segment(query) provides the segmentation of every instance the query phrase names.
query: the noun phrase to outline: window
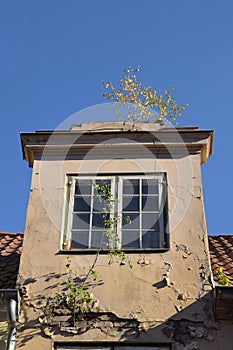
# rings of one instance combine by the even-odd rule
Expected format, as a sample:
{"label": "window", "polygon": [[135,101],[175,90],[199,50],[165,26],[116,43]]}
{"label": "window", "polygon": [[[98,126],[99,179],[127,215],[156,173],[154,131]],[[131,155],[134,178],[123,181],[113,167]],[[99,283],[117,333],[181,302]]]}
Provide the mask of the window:
{"label": "window", "polygon": [[127,345],[125,346],[121,345],[117,346],[119,345],[110,346],[112,345],[106,346],[95,346],[67,345],[58,345],[54,348],[57,350],[171,350],[171,346],[169,345],[157,345],[153,346],[145,345],[147,346],[142,345],[138,346],[132,345]]}
{"label": "window", "polygon": [[[68,219],[65,225],[65,230],[67,234],[66,245],[66,249],[107,249],[113,244],[108,237],[109,226],[109,222],[114,223],[111,229],[113,235],[117,238],[114,244],[125,250],[166,248],[165,224],[166,204],[166,183],[164,174],[156,174],[152,175],[136,175],[114,176],[69,176],[68,205],[67,213]],[[108,191],[111,201],[111,206],[107,200],[103,192],[103,188]]]}

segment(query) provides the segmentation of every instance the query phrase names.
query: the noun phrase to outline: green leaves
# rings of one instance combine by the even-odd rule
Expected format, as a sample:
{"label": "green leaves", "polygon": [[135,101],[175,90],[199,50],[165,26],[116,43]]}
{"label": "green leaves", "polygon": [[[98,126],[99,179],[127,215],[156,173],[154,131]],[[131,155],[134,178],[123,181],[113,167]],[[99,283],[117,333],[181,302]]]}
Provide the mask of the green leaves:
{"label": "green leaves", "polygon": [[228,277],[223,273],[223,268],[221,267],[220,266],[217,277],[218,284],[224,286],[228,286],[230,281]]}
{"label": "green leaves", "polygon": [[98,276],[97,272],[93,269],[92,268],[90,272],[92,277],[93,277],[94,281],[97,280]]}
{"label": "green leaves", "polygon": [[126,224],[130,224],[131,222],[130,216],[126,216],[124,219]]}
{"label": "green leaves", "polygon": [[[81,277],[72,269],[72,262],[69,256],[66,256],[65,261],[66,276],[65,285],[65,290],[60,293],[56,293],[55,296],[49,298],[45,310],[46,316],[53,316],[58,313],[62,312],[64,314],[72,314],[73,324],[75,324],[77,317],[85,313],[93,310],[97,301],[90,292],[90,288],[95,284],[92,283],[98,279],[98,275],[95,268],[100,252],[101,246],[97,251],[93,262],[86,274]],[[106,247],[108,250],[108,266],[114,263],[116,258],[119,260],[121,265],[128,264],[132,269],[132,263],[124,251],[123,253],[119,247],[119,239],[116,233],[116,229],[119,218],[114,215],[114,206],[116,201],[111,192],[111,184],[102,182],[98,183],[93,183],[96,195],[100,202],[104,202],[103,210],[104,224],[103,233],[108,239],[108,244]],[[126,218],[127,223],[131,222],[130,218],[128,215]]]}
{"label": "green leaves", "polygon": [[[101,183],[101,185],[97,184],[93,182],[94,187],[96,191],[100,202],[102,201],[104,197],[105,204],[103,216],[105,218],[104,223],[105,227],[104,228],[104,234],[108,239],[108,244],[107,248],[109,249],[108,254],[109,255],[108,266],[114,263],[116,258],[121,261],[119,263],[123,265],[128,264],[132,269],[132,262],[128,258],[126,254],[119,249],[120,242],[116,232],[116,228],[119,220],[118,216],[111,215],[109,219],[106,219],[109,213],[114,213],[114,205],[116,201],[111,192],[111,185],[109,184]],[[125,218],[127,223],[131,223],[130,215]]]}
{"label": "green leaves", "polygon": [[125,265],[128,264],[131,269],[133,267],[132,262],[128,257],[127,254],[120,249],[110,249],[109,252],[109,256],[108,265],[112,265],[115,261],[115,258],[119,259],[121,265]]}
{"label": "green leaves", "polygon": [[[140,71],[140,67],[132,70],[129,66],[124,72],[123,76],[120,80],[119,88],[118,89],[113,86],[112,82],[103,82],[104,87],[109,91],[103,94],[103,97],[109,101],[120,103],[124,106],[127,111],[127,116],[128,120],[132,120],[134,122],[146,120],[150,119],[155,121],[162,120],[168,121],[172,123],[176,122],[177,117],[182,116],[182,113],[188,105],[187,104],[179,105],[177,104],[175,99],[172,95],[174,90],[174,87],[169,90],[164,90],[160,95],[155,87],[153,90],[151,86],[147,86],[143,87],[136,74]],[[121,113],[114,103],[113,105],[113,110],[118,117]]]}
{"label": "green leaves", "polygon": [[[69,256],[67,256],[66,259],[66,266],[67,278],[65,282],[66,284],[67,290],[62,294],[65,299],[68,307],[74,311],[74,313],[78,313],[79,312],[83,313],[86,312],[86,308],[84,307],[85,303],[90,303],[88,302],[93,301],[89,292],[86,287],[83,283],[77,281],[77,277],[76,273],[73,272],[71,265],[71,261]],[[96,272],[92,268],[90,272],[90,273],[94,280],[98,277]]]}
{"label": "green leaves", "polygon": [[85,283],[89,276],[95,281],[99,277],[94,269],[95,268],[91,268],[84,279],[80,279],[77,275],[77,273],[73,271],[70,257],[66,255],[66,261],[65,265],[67,276],[65,282],[66,287],[64,291],[59,293],[56,293],[55,296],[49,298],[46,306],[44,312],[45,310],[46,315],[53,315],[58,313],[62,311],[64,314],[71,313],[73,320],[73,324],[74,324],[78,315],[85,313],[91,309],[96,301],[91,293],[90,293],[88,284]]}

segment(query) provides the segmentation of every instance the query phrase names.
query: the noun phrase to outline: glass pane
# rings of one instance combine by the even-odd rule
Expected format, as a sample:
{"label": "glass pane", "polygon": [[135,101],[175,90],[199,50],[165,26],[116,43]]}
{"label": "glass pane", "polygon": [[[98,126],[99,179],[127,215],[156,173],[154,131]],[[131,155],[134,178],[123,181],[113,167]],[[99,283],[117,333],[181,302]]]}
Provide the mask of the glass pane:
{"label": "glass pane", "polygon": [[159,197],[157,196],[143,196],[142,199],[142,210],[145,211],[159,211]]}
{"label": "glass pane", "polygon": [[107,218],[103,217],[104,213],[100,213],[100,214],[93,213],[92,222],[92,227],[95,228],[104,228],[105,226],[104,221],[109,218]]}
{"label": "glass pane", "polygon": [[158,222],[159,216],[157,214],[153,213],[143,213],[142,216],[142,229],[152,229],[160,231],[159,230],[159,220]]}
{"label": "glass pane", "polygon": [[73,214],[73,219],[72,228],[75,229],[84,229],[88,230],[89,229],[90,215],[91,214],[84,214],[76,213],[78,214]]}
{"label": "glass pane", "polygon": [[122,210],[125,211],[139,211],[139,196],[135,196],[133,197],[123,197],[123,203]]}
{"label": "glass pane", "polygon": [[91,247],[94,248],[98,248],[107,249],[108,247],[108,239],[106,235],[103,230],[99,231],[92,231],[91,236]]}
{"label": "glass pane", "polygon": [[87,231],[84,231],[80,232],[72,232],[71,244],[71,248],[88,248],[88,242],[89,232]]}
{"label": "glass pane", "polygon": [[122,228],[127,229],[139,229],[139,214],[137,213],[124,213],[122,216]]}
{"label": "glass pane", "polygon": [[142,193],[145,194],[158,194],[158,180],[152,179],[143,179],[142,182]]}
{"label": "glass pane", "polygon": [[85,212],[90,212],[91,198],[90,196],[84,197],[79,196],[74,198],[74,211]]}
{"label": "glass pane", "polygon": [[91,195],[91,191],[92,181],[90,180],[84,180],[77,179],[75,185],[75,194],[78,195]]}
{"label": "glass pane", "polygon": [[140,248],[139,237],[139,231],[133,231],[123,230],[122,233],[122,248],[128,249],[131,248]]}
{"label": "glass pane", "polygon": [[93,211],[99,212],[103,212],[104,211],[103,208],[106,208],[107,211],[109,208],[108,202],[102,198],[96,197],[94,197],[93,202]]}
{"label": "glass pane", "polygon": [[[105,179],[101,179],[103,180],[95,180],[94,183],[94,194],[97,196],[101,196],[107,194],[107,195],[111,195],[111,180]],[[97,186],[99,187],[98,189],[96,188]]]}
{"label": "glass pane", "polygon": [[131,195],[135,194],[139,194],[139,179],[126,179],[124,180],[123,181],[123,194]]}
{"label": "glass pane", "polygon": [[148,231],[146,232],[142,232],[142,247],[145,248],[159,248],[160,246],[159,237],[159,233],[154,231]]}

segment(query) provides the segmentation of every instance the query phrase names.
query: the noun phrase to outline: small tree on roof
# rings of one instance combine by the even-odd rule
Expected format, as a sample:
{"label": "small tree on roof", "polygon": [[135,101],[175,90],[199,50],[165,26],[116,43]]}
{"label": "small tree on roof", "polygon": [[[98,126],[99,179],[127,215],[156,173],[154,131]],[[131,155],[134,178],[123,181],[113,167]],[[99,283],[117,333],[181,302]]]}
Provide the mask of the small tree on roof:
{"label": "small tree on roof", "polygon": [[173,96],[174,87],[168,90],[164,90],[160,94],[157,89],[150,86],[143,86],[137,75],[140,70],[140,66],[136,69],[131,69],[129,66],[124,72],[123,76],[120,80],[119,88],[115,87],[112,82],[103,82],[104,86],[108,91],[103,94],[104,98],[111,102],[115,113],[120,116],[119,104],[125,109],[127,110],[127,119],[134,122],[148,120],[158,121],[163,120],[172,124],[176,123],[177,117],[180,117],[188,104],[178,105]]}

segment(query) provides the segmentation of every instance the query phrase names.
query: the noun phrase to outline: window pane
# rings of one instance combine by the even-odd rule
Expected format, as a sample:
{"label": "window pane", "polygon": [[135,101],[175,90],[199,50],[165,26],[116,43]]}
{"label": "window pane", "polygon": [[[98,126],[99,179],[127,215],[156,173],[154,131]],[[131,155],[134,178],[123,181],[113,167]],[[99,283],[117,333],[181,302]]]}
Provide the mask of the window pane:
{"label": "window pane", "polygon": [[78,180],[80,179],[76,180],[75,189],[75,194],[78,195],[91,195],[91,191],[92,181],[90,180]]}
{"label": "window pane", "polygon": [[103,217],[104,213],[97,213],[99,214],[93,213],[92,222],[92,227],[95,228],[104,228],[105,226],[104,221],[109,218],[105,218]]}
{"label": "window pane", "polygon": [[142,232],[142,247],[145,248],[159,248],[160,246],[159,236],[159,232],[152,231],[148,231],[146,232]]}
{"label": "window pane", "polygon": [[143,213],[142,216],[142,228],[145,229],[150,229],[159,230],[159,220],[158,222],[159,216],[157,214],[153,213]]}
{"label": "window pane", "polygon": [[127,180],[123,180],[123,194],[131,195],[135,194],[139,194],[139,179],[125,179]]}
{"label": "window pane", "polygon": [[78,214],[73,214],[73,219],[72,228],[75,229],[84,229],[88,230],[89,229],[90,215],[91,214],[84,214],[76,213]]}
{"label": "window pane", "polygon": [[157,196],[143,196],[142,199],[142,210],[145,211],[159,211],[159,197]]}
{"label": "window pane", "polygon": [[139,231],[135,231],[123,230],[122,233],[122,248],[126,248],[124,249],[131,248],[140,248],[139,237]]}
{"label": "window pane", "polygon": [[89,232],[87,231],[84,231],[80,232],[72,232],[71,244],[71,248],[88,248],[88,242]]}
{"label": "window pane", "polygon": [[91,238],[91,247],[94,248],[98,248],[107,249],[108,247],[108,239],[103,229],[99,231],[92,231]]}
{"label": "window pane", "polygon": [[79,196],[74,198],[74,211],[85,212],[90,212],[90,208],[91,198],[90,196],[84,197]]}
{"label": "window pane", "polygon": [[122,216],[122,228],[125,229],[139,229],[139,214],[137,213],[124,213]]}
{"label": "window pane", "polygon": [[109,208],[108,204],[110,204],[107,201],[102,198],[96,197],[94,197],[93,202],[93,211],[99,212],[103,212],[104,211],[103,208],[106,208],[107,211]]}
{"label": "window pane", "polygon": [[[94,183],[95,184],[94,189],[94,195],[97,196],[102,196],[104,194],[109,194],[111,195],[111,180],[105,179],[101,179],[103,180],[95,180]],[[96,188],[96,186],[99,186],[99,189]],[[109,192],[110,190],[110,193],[107,192]]]}
{"label": "window pane", "polygon": [[152,179],[143,179],[142,182],[142,193],[145,194],[158,194],[158,180]]}
{"label": "window pane", "polygon": [[135,196],[133,197],[123,197],[123,203],[122,210],[125,211],[139,211],[139,196]]}

